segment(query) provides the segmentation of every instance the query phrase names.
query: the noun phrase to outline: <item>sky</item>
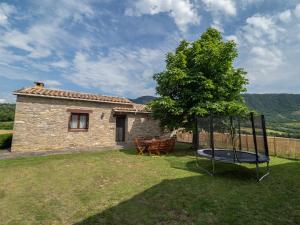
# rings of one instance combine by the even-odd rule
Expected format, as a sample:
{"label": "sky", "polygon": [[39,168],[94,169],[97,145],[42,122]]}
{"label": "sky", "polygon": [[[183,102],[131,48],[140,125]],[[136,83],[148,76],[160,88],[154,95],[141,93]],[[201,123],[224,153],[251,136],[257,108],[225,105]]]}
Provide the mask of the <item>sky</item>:
{"label": "sky", "polygon": [[195,41],[209,27],[217,28],[222,34],[225,40],[234,40],[238,45],[239,55],[235,62],[235,67],[242,67],[248,72],[247,77],[250,83],[247,87],[249,93],[300,93],[300,0],[138,0],[14,0],[0,1],[0,103],[16,101],[12,91],[28,86],[32,86],[34,81],[44,81],[47,88],[70,90],[133,98],[145,95],[155,95],[155,83],[152,78],[153,74],[162,71],[165,66],[165,56],[167,52],[173,51],[181,40]]}

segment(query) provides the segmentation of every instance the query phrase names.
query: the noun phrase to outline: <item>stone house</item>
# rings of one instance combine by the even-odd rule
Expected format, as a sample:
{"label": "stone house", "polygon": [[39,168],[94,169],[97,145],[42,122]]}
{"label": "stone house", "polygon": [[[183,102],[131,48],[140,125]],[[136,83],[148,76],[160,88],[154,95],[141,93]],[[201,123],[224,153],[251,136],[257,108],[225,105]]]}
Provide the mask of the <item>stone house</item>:
{"label": "stone house", "polygon": [[128,99],[119,97],[115,97],[50,89],[45,88],[43,83],[36,82],[34,87],[25,88],[18,90],[13,93],[17,96],[14,127],[14,132],[11,151],[18,151],[60,150],[73,148],[80,149],[103,147],[112,147],[121,144],[131,144],[134,138],[138,136],[157,136],[161,135],[161,130],[159,126],[159,121],[151,119],[151,112],[146,109],[145,105],[135,104]]}

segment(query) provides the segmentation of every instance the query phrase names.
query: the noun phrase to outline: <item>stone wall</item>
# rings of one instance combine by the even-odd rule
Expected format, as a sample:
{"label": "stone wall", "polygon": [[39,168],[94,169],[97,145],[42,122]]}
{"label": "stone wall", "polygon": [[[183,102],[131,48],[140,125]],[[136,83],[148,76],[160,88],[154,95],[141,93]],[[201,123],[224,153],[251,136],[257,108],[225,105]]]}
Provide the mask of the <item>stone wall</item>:
{"label": "stone wall", "polygon": [[[59,99],[40,97],[18,96],[16,107],[12,151],[27,151],[50,150],[76,148],[104,147],[115,146],[116,119],[112,111],[113,107],[122,106],[118,104],[103,103],[83,101]],[[128,113],[126,121],[126,141],[131,143],[134,136],[145,135],[155,135],[159,134],[160,130],[158,122],[148,118],[147,114],[138,114]],[[93,110],[89,115],[89,128],[87,132],[70,132],[68,129],[70,113],[67,109],[72,109]]]}
{"label": "stone wall", "polygon": [[133,142],[133,138],[140,136],[159,136],[162,134],[161,130],[159,126],[159,121],[156,121],[151,118],[150,114],[136,114],[132,113],[127,115],[127,130],[126,141],[129,143]]}

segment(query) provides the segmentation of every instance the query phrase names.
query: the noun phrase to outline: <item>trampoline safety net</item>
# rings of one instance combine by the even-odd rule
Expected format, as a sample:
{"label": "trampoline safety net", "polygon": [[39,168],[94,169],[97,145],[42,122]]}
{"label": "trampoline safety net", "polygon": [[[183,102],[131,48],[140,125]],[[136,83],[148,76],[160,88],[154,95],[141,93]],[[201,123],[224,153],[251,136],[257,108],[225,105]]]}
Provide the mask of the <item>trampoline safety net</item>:
{"label": "trampoline safety net", "polygon": [[219,116],[215,116],[201,117],[197,118],[197,122],[199,135],[199,149],[213,149],[230,149],[240,151],[244,151],[256,153],[256,149],[259,154],[267,155],[268,157],[268,152],[266,140],[266,134],[264,126],[264,116],[257,116],[252,114],[244,117]]}
{"label": "trampoline safety net", "polygon": [[[196,148],[196,154],[197,162],[200,167],[198,158],[203,157],[211,160],[212,166],[212,171],[204,170],[212,176],[215,172],[215,161],[220,161],[228,163],[256,163],[256,175],[257,181],[261,181],[265,177],[269,175],[269,159],[267,138],[265,120],[263,115],[258,116],[253,113],[249,113],[251,114],[243,117],[223,116],[224,117],[211,115],[207,117],[200,117],[196,118],[196,125],[199,136],[197,139]],[[259,170],[259,163],[267,163],[266,171],[261,177]]]}

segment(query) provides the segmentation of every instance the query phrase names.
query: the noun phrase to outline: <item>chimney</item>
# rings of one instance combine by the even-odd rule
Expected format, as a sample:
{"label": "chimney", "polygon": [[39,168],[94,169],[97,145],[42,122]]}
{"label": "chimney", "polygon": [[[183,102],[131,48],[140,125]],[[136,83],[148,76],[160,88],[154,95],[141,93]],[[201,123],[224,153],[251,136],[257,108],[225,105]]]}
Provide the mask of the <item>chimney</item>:
{"label": "chimney", "polygon": [[44,86],[45,86],[43,82],[36,81],[35,83],[34,81],[35,87],[44,88]]}

